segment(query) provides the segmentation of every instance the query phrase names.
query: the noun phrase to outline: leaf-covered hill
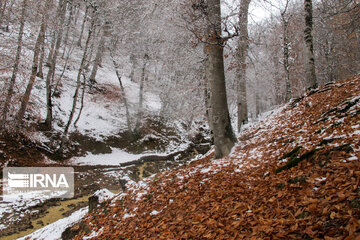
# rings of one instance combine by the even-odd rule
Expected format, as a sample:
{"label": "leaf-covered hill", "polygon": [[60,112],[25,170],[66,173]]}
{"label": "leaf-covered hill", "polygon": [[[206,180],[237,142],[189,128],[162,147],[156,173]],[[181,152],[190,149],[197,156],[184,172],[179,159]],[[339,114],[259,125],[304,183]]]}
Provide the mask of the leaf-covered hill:
{"label": "leaf-covered hill", "polygon": [[76,239],[81,239],[85,236],[95,239],[330,239],[360,239],[360,233],[360,91],[360,75],[354,78],[321,87],[302,98],[294,100],[271,115],[265,120],[243,132],[239,138],[239,142],[230,156],[223,159],[213,160],[211,154],[185,167],[160,173],[143,182],[129,184],[128,191],[117,196],[96,211],[91,213],[80,223],[72,229],[78,231]]}

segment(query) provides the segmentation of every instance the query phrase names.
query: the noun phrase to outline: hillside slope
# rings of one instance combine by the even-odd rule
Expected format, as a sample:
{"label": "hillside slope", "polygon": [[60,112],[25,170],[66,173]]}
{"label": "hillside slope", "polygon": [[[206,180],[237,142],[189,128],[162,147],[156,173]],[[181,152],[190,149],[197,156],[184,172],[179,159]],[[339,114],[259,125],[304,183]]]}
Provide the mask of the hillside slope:
{"label": "hillside slope", "polygon": [[[28,82],[33,54],[32,46],[36,40],[36,30],[26,26],[25,31],[28,37],[24,39],[25,46],[21,56],[22,65],[15,87],[13,101],[10,107],[6,128],[0,130],[0,168],[6,166],[11,161],[20,166],[47,165],[50,161],[46,160],[68,159],[74,156],[83,156],[87,153],[100,154],[112,152],[112,149],[120,149],[132,153],[139,153],[170,152],[180,145],[185,145],[189,143],[185,131],[177,131],[176,126],[180,121],[172,125],[163,122],[159,127],[158,117],[162,104],[159,95],[151,88],[151,84],[146,84],[144,88],[143,105],[143,117],[141,121],[140,135],[138,141],[133,143],[137,148],[130,146],[131,139],[126,134],[128,128],[126,118],[126,111],[118,80],[112,61],[106,51],[99,67],[96,78],[96,83],[90,84],[88,80],[92,66],[88,66],[81,79],[82,83],[75,113],[69,132],[69,141],[62,156],[58,156],[57,151],[73,105],[73,98],[76,87],[76,81],[83,53],[83,49],[78,46],[71,50],[70,59],[59,57],[55,72],[52,97],[53,113],[53,128],[50,132],[44,130],[42,124],[45,120],[47,114],[46,97],[46,79],[49,68],[44,66],[44,78],[36,78],[31,94],[24,121],[21,127],[15,125],[14,117],[18,110]],[[118,57],[117,62],[123,68],[119,69],[130,116],[131,127],[134,128],[138,112],[140,84],[140,80],[137,75],[132,79],[130,78],[129,59]],[[12,72],[12,67],[0,70],[0,96],[0,102],[5,102],[7,90]],[[11,32],[0,31],[3,43],[7,46],[15,42],[17,35]],[[5,61],[5,55],[11,55],[12,48],[6,48],[1,44],[0,51],[4,56],[0,56],[1,61]],[[147,146],[147,139],[153,140],[154,136],[158,138],[152,142],[157,143],[163,141],[162,145],[155,149]],[[166,128],[165,134],[159,131]]]}
{"label": "hillside slope", "polygon": [[96,211],[90,214],[80,223],[72,228],[77,234],[76,239],[81,239],[85,236],[95,239],[360,239],[360,233],[360,114],[360,75],[353,78],[333,84],[329,84],[307,94],[304,98],[294,100],[271,115],[265,120],[243,132],[239,138],[239,142],[230,156],[222,159],[212,160],[210,155],[185,167],[160,173],[143,182],[128,184],[128,191],[117,196]]}

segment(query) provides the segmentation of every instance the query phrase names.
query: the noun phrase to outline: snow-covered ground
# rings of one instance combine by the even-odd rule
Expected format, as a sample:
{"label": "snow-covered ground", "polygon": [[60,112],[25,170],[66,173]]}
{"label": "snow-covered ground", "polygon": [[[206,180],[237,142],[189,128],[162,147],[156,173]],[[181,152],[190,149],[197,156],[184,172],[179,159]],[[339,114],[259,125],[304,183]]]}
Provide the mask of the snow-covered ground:
{"label": "snow-covered ground", "polygon": [[[76,130],[83,134],[100,139],[104,137],[114,135],[120,131],[127,128],[126,123],[125,108],[121,99],[119,84],[117,77],[110,63],[104,61],[102,69],[100,67],[96,78],[97,82],[95,86],[103,88],[107,92],[95,94],[85,94],[84,105],[81,116],[77,124],[76,128],[72,125],[70,130]],[[65,73],[64,81],[60,98],[56,99],[57,113],[60,118],[60,122],[66,122],[72,107],[75,81],[77,73],[77,69]],[[123,75],[122,80],[129,106],[130,114],[135,115],[139,97],[139,84],[133,82],[127,77]],[[159,111],[161,107],[160,98],[145,89],[144,98],[144,108],[146,112],[155,113]],[[61,130],[62,126],[56,126]],[[80,107],[80,103],[78,103],[78,108]]]}
{"label": "snow-covered ground", "polygon": [[[42,202],[55,196],[44,193],[40,191],[36,192],[35,191],[27,193],[20,193],[9,195],[2,196],[3,199],[0,203],[0,219],[7,214],[11,214],[7,218],[7,224],[16,223],[20,219],[26,215],[35,213],[39,210],[28,210],[32,207],[42,203]],[[0,230],[6,227],[4,224],[0,223]]]}
{"label": "snow-covered ground", "polygon": [[[97,84],[94,86],[106,91],[102,93],[88,94],[89,88],[87,87],[84,99],[84,106],[79,120],[76,126],[71,125],[70,131],[76,130],[85,135],[93,137],[100,140],[107,136],[114,135],[127,128],[126,124],[125,107],[121,97],[118,79],[110,63],[104,62],[101,69],[100,67],[96,78]],[[63,124],[67,122],[72,107],[75,88],[75,83],[77,76],[77,69],[75,68],[65,72],[63,79],[62,87],[60,88],[61,96],[55,99],[54,107],[56,123],[54,128],[60,131],[63,131]],[[139,93],[139,84],[131,81],[124,73],[122,80],[129,106],[130,114],[134,117],[138,105]],[[160,111],[161,105],[160,98],[154,94],[145,89],[144,96],[144,110],[148,113],[156,113]],[[38,84],[42,84],[37,95],[44,95],[45,85],[39,81]],[[45,103],[38,103],[44,108],[41,112],[42,118],[46,118]],[[76,112],[73,121],[74,122],[79,113],[80,103],[79,99]],[[60,74],[60,68],[57,73]],[[46,98],[40,98],[43,100]]]}
{"label": "snow-covered ground", "polygon": [[[113,135],[126,129],[126,121],[125,108],[120,91],[119,82],[112,63],[106,53],[97,73],[95,88],[90,90],[87,84],[82,113],[76,127],[71,123],[70,131],[78,131],[83,134],[99,139]],[[53,95],[53,112],[54,122],[53,126],[55,130],[62,132],[70,114],[73,103],[73,98],[75,90],[79,64],[82,58],[83,51],[79,48],[75,48],[71,55],[60,82],[59,79],[62,74],[65,62],[59,55],[58,59],[58,63],[56,67],[53,89],[57,88],[59,94]],[[45,78],[47,77],[48,67],[43,67],[44,79],[36,78],[29,102],[28,111],[31,111],[30,116],[38,118],[36,121],[43,121],[46,117],[46,95]],[[134,119],[137,112],[139,100],[139,86],[137,77],[133,82],[129,79],[130,71],[127,58],[117,60],[121,66],[128,66],[123,69],[119,70],[124,88],[126,97],[128,101],[130,113]],[[31,69],[31,64],[33,56],[33,49],[24,47],[22,51],[22,71],[19,75],[16,83],[14,99],[22,97],[25,91]],[[150,114],[157,114],[161,108],[161,101],[159,96],[153,93],[151,87],[145,84],[144,91],[143,108],[145,113]],[[5,32],[1,32],[4,44],[0,45],[0,52],[12,55],[15,50],[13,44],[5,45],[5,43],[11,43],[16,41],[16,34],[12,34]],[[25,27],[25,41],[29,41],[29,45],[35,44],[32,41],[33,28]],[[80,89],[80,93],[78,98],[77,107],[73,121],[74,122],[79,113],[81,93],[82,89]],[[11,71],[0,70],[0,77],[10,77]],[[16,112],[19,104],[13,104],[10,112]],[[0,87],[5,88],[6,82],[0,81]],[[91,74],[87,71],[87,75]]]}
{"label": "snow-covered ground", "polygon": [[[26,236],[18,239],[23,240],[54,240],[61,239],[61,236],[65,229],[73,225],[81,220],[88,212],[88,207],[85,207],[73,213],[68,217],[61,219],[42,228]],[[94,195],[98,197],[100,203],[113,198],[115,195],[107,189],[102,189],[95,192]]]}
{"label": "snow-covered ground", "polygon": [[71,160],[70,163],[74,165],[118,165],[121,163],[123,163],[136,160],[145,155],[146,154],[131,154],[124,151],[120,149],[112,148],[112,153],[106,154],[100,154],[94,155],[96,154],[89,153],[85,156],[81,157],[76,157]]}
{"label": "snow-covered ground", "polygon": [[21,238],[18,239],[20,240],[56,240],[61,239],[61,236],[65,229],[73,225],[82,219],[88,212],[88,207],[85,207],[81,209],[73,213],[73,214],[68,217],[61,219],[38,230],[33,233]]}

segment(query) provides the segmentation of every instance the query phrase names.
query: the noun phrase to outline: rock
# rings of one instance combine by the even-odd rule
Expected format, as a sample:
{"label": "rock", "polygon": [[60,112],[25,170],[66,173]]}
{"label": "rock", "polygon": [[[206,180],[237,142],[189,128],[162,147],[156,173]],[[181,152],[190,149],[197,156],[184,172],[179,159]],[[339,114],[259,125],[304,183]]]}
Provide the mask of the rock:
{"label": "rock", "polygon": [[70,240],[74,238],[79,232],[80,229],[79,228],[75,229],[72,228],[74,227],[68,227],[68,229],[67,227],[63,233],[62,232],[61,239],[66,240]]}
{"label": "rock", "polygon": [[91,196],[90,196],[88,200],[89,212],[90,212],[94,211],[97,207],[99,203],[99,199],[98,196],[93,196],[95,195]]}
{"label": "rock", "polygon": [[99,190],[95,192],[92,196],[90,196],[88,201],[89,211],[90,212],[94,210],[98,207],[98,205],[109,199],[113,198],[116,195],[114,194],[107,189],[105,188],[100,190]]}

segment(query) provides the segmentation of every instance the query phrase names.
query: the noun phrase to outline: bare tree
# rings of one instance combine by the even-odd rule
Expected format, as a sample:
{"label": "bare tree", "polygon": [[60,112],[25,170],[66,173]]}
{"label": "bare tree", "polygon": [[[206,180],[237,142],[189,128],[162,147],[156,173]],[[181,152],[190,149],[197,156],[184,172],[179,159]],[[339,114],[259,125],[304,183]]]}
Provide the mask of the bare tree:
{"label": "bare tree", "polygon": [[209,36],[207,40],[208,43],[206,47],[206,51],[208,56],[208,62],[206,66],[206,75],[209,80],[211,92],[211,110],[212,108],[211,120],[213,128],[215,149],[215,157],[220,158],[229,154],[236,141],[231,124],[228,108],[225,81],[223,51],[224,43],[221,34],[221,15],[220,0],[207,0],[208,16],[208,32]]}
{"label": "bare tree", "polygon": [[238,46],[237,57],[239,62],[238,77],[237,92],[238,90],[237,101],[238,125],[238,131],[241,132],[241,126],[248,121],[247,93],[246,88],[246,65],[247,67],[246,61],[248,50],[249,45],[248,26],[248,11],[251,0],[241,0],[239,16],[239,25],[240,37]]}
{"label": "bare tree", "polygon": [[4,22],[5,20],[5,27],[1,27],[7,32],[9,32],[10,17],[12,12],[13,12],[13,5],[14,5],[16,1],[14,0],[4,0],[4,2],[1,10],[0,27]]}
{"label": "bare tree", "polygon": [[121,78],[121,76],[118,70],[118,64],[117,64],[115,59],[112,53],[112,51],[109,51],[112,59],[115,71],[116,74],[119,82],[121,93],[122,99],[123,99],[126,112],[126,117],[128,132],[131,133],[132,133],[131,123],[131,119],[129,109],[128,101],[126,96],[125,91]]}
{"label": "bare tree", "polygon": [[46,1],[45,5],[43,9],[43,14],[44,12],[41,22],[41,24],[37,39],[35,44],[34,51],[32,67],[30,78],[24,95],[22,99],[20,108],[17,114],[17,120],[21,122],[23,118],[28,104],[33,86],[36,78],[38,67],[39,58],[39,54],[41,49],[41,47],[44,43],[45,34],[46,30],[46,26],[48,18],[48,10],[52,1],[53,0],[46,0]]}
{"label": "bare tree", "polygon": [[4,0],[0,2],[0,28],[2,24],[5,16],[5,12],[8,2],[8,0]]}
{"label": "bare tree", "polygon": [[100,35],[101,35],[99,43],[94,60],[92,69],[89,80],[90,84],[93,85],[96,83],[96,76],[98,68],[99,67],[101,63],[102,57],[104,53],[105,47],[104,49],[106,35],[105,34],[105,30],[102,28],[106,27],[104,25],[100,30]]}
{"label": "bare tree", "polygon": [[43,70],[43,66],[45,55],[45,44],[43,44],[41,45],[40,54],[38,68],[37,77],[42,78],[44,77]]}
{"label": "bare tree", "polygon": [[83,79],[82,85],[82,89],[80,103],[80,107],[78,115],[73,124],[74,127],[77,127],[77,124],[81,116],[84,106],[84,101],[86,89],[86,85],[87,75],[88,64],[86,64],[82,73]]}
{"label": "bare tree", "polygon": [[144,84],[146,80],[146,66],[149,59],[149,57],[146,53],[143,58],[143,62],[142,73],[140,81],[139,94],[139,98],[138,111],[135,125],[134,129],[134,133],[135,135],[139,135],[141,122],[143,115],[143,107],[144,89]]}
{"label": "bare tree", "polygon": [[60,0],[59,4],[60,8],[59,21],[56,37],[57,35],[55,49],[53,55],[51,56],[51,60],[49,70],[46,79],[46,93],[47,113],[45,122],[45,126],[47,130],[50,130],[52,127],[53,114],[52,103],[52,84],[55,73],[55,69],[62,39],[63,31],[63,25],[65,18],[66,9],[67,1],[65,0]]}
{"label": "bare tree", "polygon": [[[58,40],[57,34],[61,27],[61,31],[63,31],[63,24],[65,19],[66,9],[66,5],[64,6],[64,0],[59,0],[58,5],[57,3],[56,15],[54,21],[55,21],[54,28],[52,31],[51,37],[51,41],[49,51],[46,62],[46,66],[51,67],[51,62],[53,58],[53,55],[55,51],[56,44],[57,38]],[[61,22],[60,19],[63,19]]]}
{"label": "bare tree", "polygon": [[305,71],[306,75],[307,87],[311,89],[317,87],[317,82],[315,70],[315,60],[313,44],[313,37],[312,33],[313,27],[313,13],[312,0],[304,0],[305,20],[304,41],[305,39]]}
{"label": "bare tree", "polygon": [[14,63],[12,75],[10,81],[7,92],[7,94],[4,106],[2,113],[2,117],[0,121],[0,126],[3,127],[7,118],[7,116],[12,98],[15,84],[17,76],[19,69],[20,60],[22,47],[23,45],[23,39],[25,20],[25,15],[27,7],[27,0],[23,0],[22,4],[20,20],[20,24],[18,37],[17,42],[17,49],[15,58]]}
{"label": "bare tree", "polygon": [[61,152],[62,152],[67,136],[68,132],[74,116],[77,104],[77,103],[79,92],[81,85],[81,78],[87,59],[88,50],[90,41],[92,37],[93,32],[96,20],[94,16],[91,21],[91,25],[89,29],[87,38],[81,62],[79,68],[77,77],[75,93],[74,92],[72,108],[66,125],[64,129],[62,140],[59,150]]}
{"label": "bare tree", "polygon": [[62,59],[63,58],[64,58],[69,37],[69,31],[71,27],[74,13],[75,9],[75,5],[73,1],[74,0],[70,0],[68,5],[69,11],[68,17],[66,21],[65,28],[66,28],[65,32],[65,36],[63,42],[64,42],[63,47]]}
{"label": "bare tree", "polygon": [[290,55],[289,50],[290,52],[289,46],[290,44],[288,35],[289,35],[288,31],[289,21],[287,17],[287,13],[289,2],[291,0],[286,0],[285,6],[280,15],[281,15],[281,19],[283,27],[283,63],[286,79],[286,88],[285,101],[287,102],[291,99],[292,95],[292,92],[290,78],[290,64],[289,59]]}
{"label": "bare tree", "polygon": [[77,43],[78,46],[81,47],[81,43],[82,39],[85,26],[86,20],[87,22],[88,12],[89,6],[86,4],[85,12],[83,20],[81,27],[80,35]]}

